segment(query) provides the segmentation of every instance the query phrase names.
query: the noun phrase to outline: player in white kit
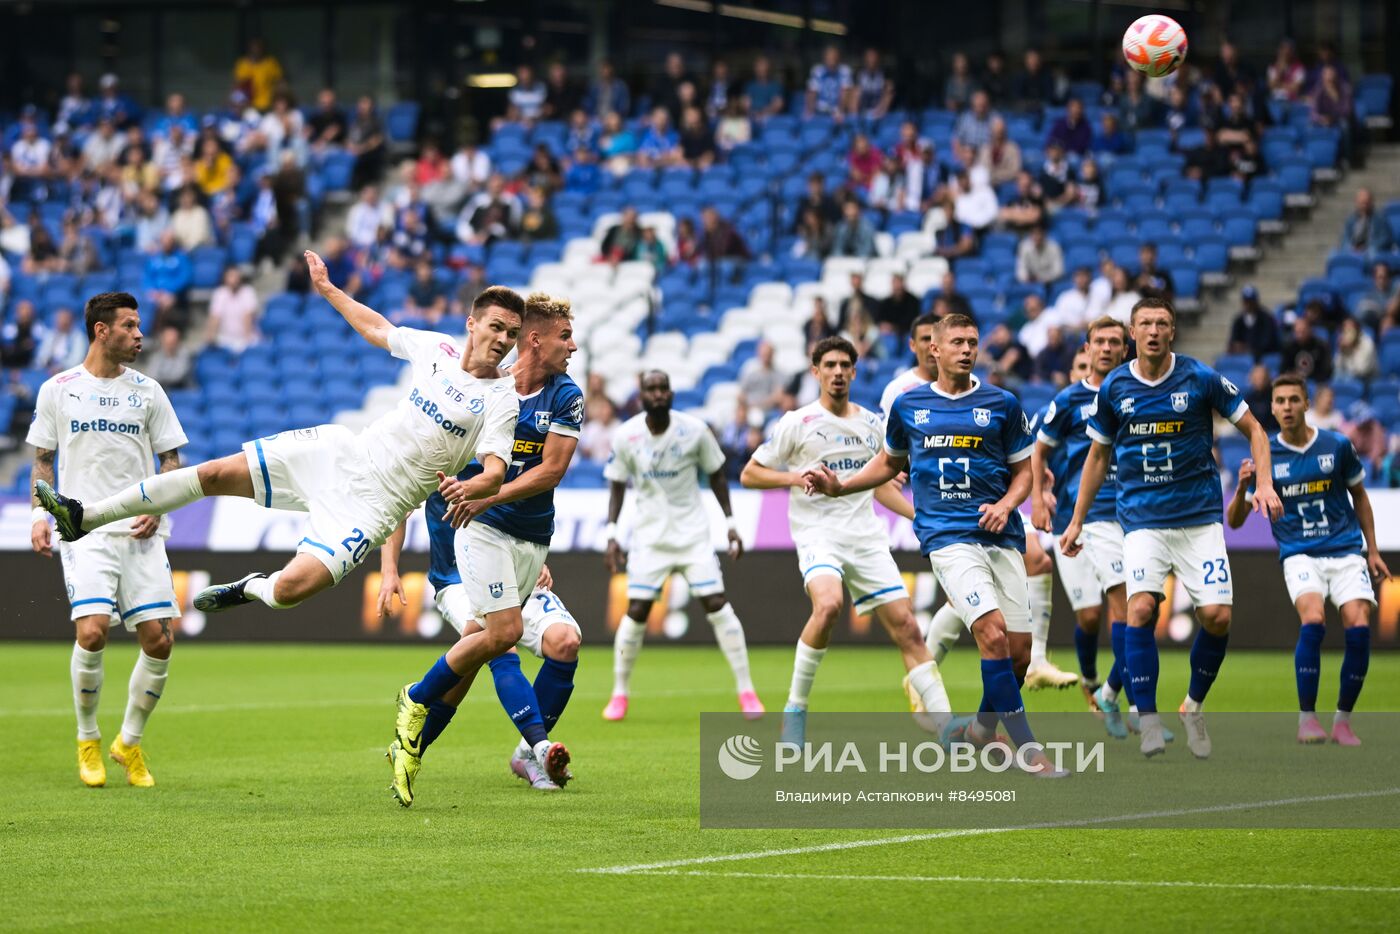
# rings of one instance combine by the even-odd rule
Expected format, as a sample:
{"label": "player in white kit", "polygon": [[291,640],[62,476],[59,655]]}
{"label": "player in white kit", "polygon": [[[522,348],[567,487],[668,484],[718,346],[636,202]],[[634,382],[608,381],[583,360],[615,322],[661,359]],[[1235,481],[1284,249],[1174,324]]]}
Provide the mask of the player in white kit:
{"label": "player in white kit", "polygon": [[[99,293],[86,302],[85,323],[90,345],[83,363],[49,378],[40,388],[26,442],[35,447],[33,477],[52,486],[57,455],[58,485],[71,493],[96,497],[149,478],[157,455],[162,473],[179,468],[178,448],[188,441],[162,386],[128,366],[140,354],[142,337],[136,298],[126,293]],[[76,634],[70,667],[78,729],[78,761],[81,782],[92,788],[106,784],[96,715],[103,682],[103,654],[112,617],[117,617],[137,638],[141,650],[129,682],[129,697],[121,732],[110,748],[110,756],[125,768],[130,785],[154,786],[140,743],[147,720],[164,691],[173,642],[171,621],[180,615],[165,549],[170,523],[149,514],[102,526],[84,541],[58,545]],[[48,515],[36,502],[30,535],[33,550],[49,558],[53,555]]]}
{"label": "player in white kit", "polygon": [[518,404],[512,377],[501,375],[496,367],[514,345],[525,303],[517,293],[501,286],[487,289],[475,300],[468,319],[468,339],[464,349],[449,335],[398,327],[331,284],[322,258],[307,250],[306,257],[313,286],[365,340],[412,364],[413,385],[407,398],[358,434],[336,424],[285,432],[245,444],[242,453],[167,473],[86,505],[57,493],[44,481],[35,482],[37,499],[55,517],[64,540],[75,541],[96,527],[142,514],[164,514],[206,496],[248,497],[263,506],[308,512],[307,533],[288,565],[273,574],[253,573],[235,582],[209,587],[195,597],[195,607],[212,613],[257,600],[274,609],[287,609],[334,585],[364,560],[448,475],[456,475],[475,457],[486,469],[459,490],[459,498],[475,499],[496,494],[509,466]]}
{"label": "player in white kit", "polygon": [[[709,518],[700,499],[697,472],[705,474],[724,515],[729,519],[729,555],[738,560],[744,549],[731,515],[727,478],[723,474],[724,455],[709,427],[698,418],[672,410],[673,393],[668,375],[655,369],[641,375],[640,394],[643,412],[616,428],[605,474],[611,485],[606,562],[611,573],[627,572],[629,605],[615,636],[614,690],[603,716],[609,720],[621,720],[627,713],[630,675],[642,645],[647,617],[669,576],[677,571],[685,577],[692,593],[699,598],[734,674],[740,709],[752,720],[765,711],[753,688],[743,627],[726,597],[718,559],[711,544]],[[617,525],[629,480],[638,492],[630,557],[617,542]]]}
{"label": "player in white kit", "polygon": [[874,612],[901,653],[908,675],[905,682],[931,716],[929,727],[940,734],[951,718],[951,708],[938,669],[918,629],[910,599],[888,545],[887,528],[872,507],[875,501],[912,522],[915,511],[893,481],[866,492],[838,498],[807,495],[804,471],[822,464],[843,479],[853,476],[883,448],[884,418],[849,401],[857,358],[856,348],[842,337],[829,337],[817,343],[812,352],[813,371],[821,387],[818,401],[783,415],[769,439],[754,452],[740,479],[744,486],[756,489],[787,489],[790,528],[812,610],[798,642],[789,697],[784,710],[784,741],[801,745],[805,737],[805,719],[811,687],[844,604],[843,584],[858,612]]}

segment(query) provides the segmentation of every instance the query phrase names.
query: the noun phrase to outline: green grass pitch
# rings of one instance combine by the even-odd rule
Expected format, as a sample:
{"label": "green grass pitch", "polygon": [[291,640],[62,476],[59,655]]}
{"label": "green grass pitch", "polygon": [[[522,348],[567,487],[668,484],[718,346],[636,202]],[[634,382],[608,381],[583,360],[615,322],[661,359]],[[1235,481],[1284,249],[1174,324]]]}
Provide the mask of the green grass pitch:
{"label": "green grass pitch", "polygon": [[[231,646],[178,644],[167,691],[144,739],[158,788],[133,790],[110,762],[106,789],[85,790],[76,777],[67,645],[6,644],[0,652],[0,724],[3,728],[0,929],[173,930],[527,930],[533,927],[608,931],[888,930],[1334,930],[1390,927],[1400,909],[1400,831],[1195,831],[1072,829],[955,836],[851,849],[811,851],[820,844],[900,836],[898,831],[719,831],[698,829],[698,712],[733,709],[728,670],[717,650],[648,646],[637,665],[630,718],[619,725],[600,720],[612,678],[608,647],[586,649],[572,705],[555,733],[574,751],[577,780],[560,794],[532,793],[506,769],[516,736],[484,676],[448,732],[426,756],[413,809],[400,809],[390,795],[383,749],[391,734],[394,692],[432,662],[430,647]],[[900,710],[900,665],[894,650],[835,648],[821,668],[812,710]],[[1292,710],[1291,656],[1238,652],[1230,657],[1212,696],[1212,710]],[[108,648],[101,720],[106,745],[118,730],[134,645],[121,636]],[[1400,656],[1377,654],[1361,701],[1365,709],[1400,710]],[[765,704],[780,709],[790,671],[789,648],[754,649],[755,677]],[[799,848],[800,853],[683,865],[650,873],[595,874],[580,870],[774,850]],[[978,695],[975,653],[963,645],[944,668],[955,705]],[[1180,652],[1163,654],[1163,698],[1184,691],[1187,662]],[[1031,695],[1029,710],[1078,710],[1078,691]],[[1335,695],[1339,652],[1325,656],[1322,699]]]}

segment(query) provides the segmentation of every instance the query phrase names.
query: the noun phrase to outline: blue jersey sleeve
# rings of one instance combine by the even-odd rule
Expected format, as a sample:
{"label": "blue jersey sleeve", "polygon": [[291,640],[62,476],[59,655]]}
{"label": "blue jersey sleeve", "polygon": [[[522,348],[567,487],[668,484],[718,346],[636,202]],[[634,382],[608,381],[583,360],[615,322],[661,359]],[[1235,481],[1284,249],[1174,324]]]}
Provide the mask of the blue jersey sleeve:
{"label": "blue jersey sleeve", "polygon": [[1002,441],[1006,454],[1007,464],[1016,463],[1029,457],[1033,440],[1030,421],[1025,414],[1018,400],[1013,396],[1008,395],[1006,417],[1002,426]]}
{"label": "blue jersey sleeve", "polygon": [[1200,376],[1204,383],[1203,390],[1205,396],[1215,411],[1232,422],[1237,422],[1248,409],[1247,405],[1234,384],[1217,372],[1202,364]]}
{"label": "blue jersey sleeve", "polygon": [[1071,420],[1069,408],[1069,392],[1066,390],[1057,395],[1048,405],[1039,421],[1038,440],[1052,447],[1058,447],[1065,441],[1065,433]]}
{"label": "blue jersey sleeve", "polygon": [[551,412],[550,432],[577,438],[580,433],[584,416],[585,403],[582,391],[578,385],[571,380],[567,380],[555,397]]}
{"label": "blue jersey sleeve", "polygon": [[1103,384],[1092,405],[1092,413],[1086,427],[1086,433],[1096,442],[1103,444],[1112,444],[1120,427],[1118,412],[1114,406],[1111,388],[1115,384],[1111,373],[1109,377]]}
{"label": "blue jersey sleeve", "polygon": [[896,398],[892,406],[887,420],[885,446],[887,453],[892,456],[901,458],[908,457],[910,452],[909,435],[903,421],[907,407],[901,404],[906,397],[902,396]]}
{"label": "blue jersey sleeve", "polygon": [[1365,479],[1365,469],[1356,452],[1350,440],[1343,438],[1338,447],[1338,472],[1344,479],[1346,486],[1350,487],[1363,483]]}

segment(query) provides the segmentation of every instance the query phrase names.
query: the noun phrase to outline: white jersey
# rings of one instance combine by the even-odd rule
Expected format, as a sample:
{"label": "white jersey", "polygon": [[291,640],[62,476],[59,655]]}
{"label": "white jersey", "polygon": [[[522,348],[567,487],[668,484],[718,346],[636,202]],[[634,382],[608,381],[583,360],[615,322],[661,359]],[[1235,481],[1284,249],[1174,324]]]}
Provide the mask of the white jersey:
{"label": "white jersey", "polygon": [[[58,488],[66,495],[88,502],[105,497],[155,475],[154,457],[189,443],[165,391],[156,381],[127,366],[117,378],[102,379],[92,375],[82,364],[57,374],[42,384],[36,401],[34,417],[26,439],[31,446],[58,452]],[[93,531],[128,535],[135,518],[107,524]],[[161,518],[160,534],[169,535],[169,519]]]}
{"label": "white jersey", "polygon": [[463,351],[449,335],[397,326],[389,334],[388,343],[391,354],[412,364],[411,392],[392,409],[364,429],[359,436],[370,472],[402,516],[416,508],[438,487],[437,470],[454,477],[471,461],[493,454],[509,465],[519,407],[512,376],[480,380],[461,369]]}
{"label": "white jersey", "polygon": [[[844,480],[856,474],[882,449],[884,437],[882,417],[851,402],[848,416],[838,417],[817,402],[782,415],[770,438],[753,453],[753,461],[771,469],[801,471],[823,464]],[[858,543],[887,540],[887,528],[873,510],[873,490],[841,497],[809,496],[797,489],[790,490],[788,512],[792,538],[796,544],[818,540]]]}
{"label": "white jersey", "polygon": [[907,391],[930,382],[921,376],[916,367],[901,372],[892,379],[883,391],[880,401],[881,414],[883,418],[887,418],[895,399]]}
{"label": "white jersey", "polygon": [[673,410],[667,430],[659,435],[653,435],[646,423],[645,413],[634,416],[615,430],[610,458],[603,474],[609,481],[624,483],[631,481],[637,493],[632,547],[659,547],[679,551],[710,544],[710,523],[700,496],[698,472],[709,476],[722,468],[726,457],[708,426],[701,419]]}

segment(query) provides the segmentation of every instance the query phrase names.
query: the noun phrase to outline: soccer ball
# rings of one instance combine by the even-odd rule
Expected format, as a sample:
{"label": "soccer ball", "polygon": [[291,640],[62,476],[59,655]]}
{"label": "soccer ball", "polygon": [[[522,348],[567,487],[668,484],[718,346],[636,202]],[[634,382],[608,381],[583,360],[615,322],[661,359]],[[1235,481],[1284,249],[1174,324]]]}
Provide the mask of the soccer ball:
{"label": "soccer ball", "polygon": [[1149,77],[1159,78],[1170,74],[1176,70],[1186,58],[1188,46],[1187,37],[1181,26],[1172,18],[1159,14],[1149,14],[1138,19],[1130,25],[1123,36],[1122,47],[1124,57],[1130,66]]}

